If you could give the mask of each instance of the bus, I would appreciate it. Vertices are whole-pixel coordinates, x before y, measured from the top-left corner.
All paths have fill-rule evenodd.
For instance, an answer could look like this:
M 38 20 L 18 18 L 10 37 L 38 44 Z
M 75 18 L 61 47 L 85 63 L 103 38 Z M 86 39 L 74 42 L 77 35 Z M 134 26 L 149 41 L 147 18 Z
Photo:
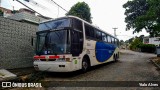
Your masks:
M 58 18 L 46 21 L 39 24 L 39 30 L 36 34 L 36 47 L 34 59 L 33 65 L 34 63 L 34 68 L 39 71 L 58 72 L 70 72 L 78 70 L 85 72 L 92 66 L 93 66 L 105 63 L 112 61 L 116 61 L 119 57 L 119 42 L 118 38 L 115 37 L 110 34 L 103 31 L 99 28 L 77 17 L 73 16 L 67 16 L 59 18 Z

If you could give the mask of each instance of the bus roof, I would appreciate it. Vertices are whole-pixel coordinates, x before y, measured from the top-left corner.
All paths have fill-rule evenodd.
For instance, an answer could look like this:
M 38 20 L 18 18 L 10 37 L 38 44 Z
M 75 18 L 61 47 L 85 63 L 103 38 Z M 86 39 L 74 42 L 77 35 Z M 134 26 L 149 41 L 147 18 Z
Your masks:
M 80 20 L 84 22 L 97 29 L 115 38 L 118 39 L 118 38 L 106 32 L 98 27 L 97 27 L 94 25 L 93 25 L 90 23 L 78 17 L 69 15 L 70 16 L 66 16 L 57 18 L 44 21 L 39 24 L 41 24 L 47 22 L 49 22 L 61 19 L 66 18 L 74 18 Z

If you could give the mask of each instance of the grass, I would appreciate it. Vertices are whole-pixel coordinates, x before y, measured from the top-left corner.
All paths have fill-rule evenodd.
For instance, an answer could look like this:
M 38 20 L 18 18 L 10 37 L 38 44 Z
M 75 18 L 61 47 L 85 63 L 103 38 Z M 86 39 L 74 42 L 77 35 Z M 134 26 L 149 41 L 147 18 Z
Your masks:
M 21 81 L 26 82 L 38 82 L 43 79 L 44 79 L 46 75 L 45 72 L 35 72 L 33 73 L 32 73 L 28 75 L 23 76 L 19 77 L 21 78 Z
M 149 58 L 152 60 L 159 65 L 160 65 L 160 57 L 151 57 L 153 58 Z
M 6 76 L 4 74 L 0 73 L 0 76 Z

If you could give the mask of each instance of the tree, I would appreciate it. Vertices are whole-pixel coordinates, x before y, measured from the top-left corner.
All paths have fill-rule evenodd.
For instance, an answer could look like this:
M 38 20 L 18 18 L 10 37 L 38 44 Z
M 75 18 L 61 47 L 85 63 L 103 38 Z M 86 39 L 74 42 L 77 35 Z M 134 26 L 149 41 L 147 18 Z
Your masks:
M 140 17 L 140 19 L 144 19 L 142 20 L 146 21 L 146 25 L 148 30 L 149 31 L 151 36 L 153 37 L 154 36 L 160 36 L 160 0 L 148 0 L 148 3 L 150 7 L 146 15 Z
M 131 28 L 135 28 L 135 29 L 133 33 L 138 32 L 140 32 L 144 25 L 142 24 L 144 23 L 138 23 L 143 25 L 139 26 L 137 26 L 137 20 L 139 16 L 145 15 L 148 9 L 148 3 L 147 5 L 146 0 L 132 0 L 134 1 L 129 1 L 123 5 L 123 8 L 127 9 L 125 11 L 126 18 L 125 19 L 126 24 L 127 22 L 126 29 L 126 30 L 130 30 Z
M 132 42 L 130 46 L 131 51 L 132 50 L 135 50 L 140 47 L 140 46 L 142 43 L 140 39 L 139 38 L 135 38 Z
M 139 38 L 142 43 L 143 41 L 144 35 L 141 35 L 137 38 Z
M 131 44 L 134 39 L 134 38 L 135 37 L 131 38 L 125 41 L 125 43 L 127 43 Z
M 125 20 L 126 24 L 127 22 L 126 29 L 126 30 L 130 30 L 132 27 L 134 30 L 133 34 L 134 33 L 142 31 L 142 29 L 144 29 L 151 34 L 149 35 L 152 36 L 159 36 L 160 34 L 160 29 L 159 31 L 160 25 L 160 0 L 131 0 L 133 1 L 129 1 L 122 6 L 126 9 L 125 12 L 126 17 Z
M 71 8 L 68 13 L 65 14 L 67 15 L 71 15 L 76 16 L 85 20 L 91 23 L 92 23 L 91 18 L 90 8 L 89 7 L 87 3 L 83 2 L 78 2 L 78 3 L 71 7 Z
M 3 16 L 3 12 L 4 11 L 0 10 L 0 16 Z

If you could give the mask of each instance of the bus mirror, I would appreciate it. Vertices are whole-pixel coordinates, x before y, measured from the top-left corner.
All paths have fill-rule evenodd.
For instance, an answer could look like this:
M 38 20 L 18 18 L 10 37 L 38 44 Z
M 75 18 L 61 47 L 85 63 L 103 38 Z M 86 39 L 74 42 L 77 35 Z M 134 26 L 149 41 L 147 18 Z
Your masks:
M 35 41 L 35 37 L 32 36 L 31 39 L 31 45 L 34 46 Z
M 33 47 L 33 37 L 31 37 L 31 44 Z

